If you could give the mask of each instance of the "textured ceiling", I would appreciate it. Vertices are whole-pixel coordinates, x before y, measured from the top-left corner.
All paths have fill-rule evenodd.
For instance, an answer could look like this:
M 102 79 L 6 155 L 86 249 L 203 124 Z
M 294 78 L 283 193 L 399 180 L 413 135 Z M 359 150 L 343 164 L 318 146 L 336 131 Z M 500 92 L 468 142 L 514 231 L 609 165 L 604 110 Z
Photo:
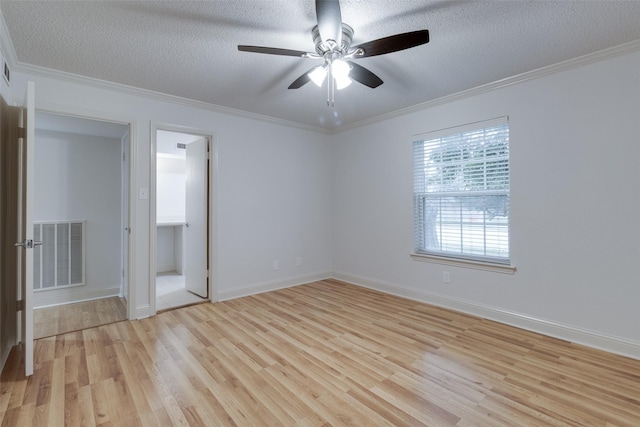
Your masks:
M 341 0 L 342 20 L 354 28 L 353 45 L 403 32 L 429 28 L 431 40 L 428 44 L 400 52 L 357 60 L 384 80 L 383 85 L 373 90 L 356 83 L 336 93 L 336 107 L 326 106 L 326 91 L 310 83 L 297 90 L 286 89 L 292 81 L 318 63 L 309 59 L 238 52 L 237 44 L 257 45 L 310 51 L 314 48 L 310 32 L 316 22 L 314 0 L 242 0 L 216 1 L 123 1 L 2 1 L 0 7 L 17 54 L 18 66 L 34 65 L 155 91 L 318 127 L 333 129 L 478 86 L 624 43 L 640 39 L 640 1 L 431 1 Z

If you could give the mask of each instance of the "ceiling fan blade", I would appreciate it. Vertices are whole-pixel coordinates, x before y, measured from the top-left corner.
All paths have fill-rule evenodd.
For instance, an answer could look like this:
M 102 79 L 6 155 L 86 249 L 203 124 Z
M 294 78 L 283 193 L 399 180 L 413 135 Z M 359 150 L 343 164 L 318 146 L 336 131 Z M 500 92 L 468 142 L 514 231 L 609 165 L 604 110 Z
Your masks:
M 342 21 L 339 0 L 316 0 L 316 12 L 318 24 L 318 29 L 322 40 L 325 44 L 329 39 L 334 41 L 339 48 L 342 40 Z
M 309 72 L 311 72 L 313 69 L 306 72 L 289 85 L 288 89 L 297 89 L 301 87 L 310 81 Z
M 375 40 L 355 46 L 354 49 L 361 49 L 364 51 L 363 55 L 359 55 L 356 57 L 368 57 L 390 53 L 418 46 L 429 42 L 429 34 L 428 30 L 420 30 L 411 32 L 399 34 Z
M 256 46 L 238 45 L 238 50 L 241 51 L 258 53 L 267 54 L 288 56 L 301 57 L 305 57 L 307 54 L 307 52 L 295 50 L 277 48 Z
M 383 81 L 375 74 L 366 68 L 361 66 L 357 63 L 350 61 L 346 61 L 352 68 L 349 74 L 350 78 L 362 84 L 371 88 L 375 88 L 383 84 Z

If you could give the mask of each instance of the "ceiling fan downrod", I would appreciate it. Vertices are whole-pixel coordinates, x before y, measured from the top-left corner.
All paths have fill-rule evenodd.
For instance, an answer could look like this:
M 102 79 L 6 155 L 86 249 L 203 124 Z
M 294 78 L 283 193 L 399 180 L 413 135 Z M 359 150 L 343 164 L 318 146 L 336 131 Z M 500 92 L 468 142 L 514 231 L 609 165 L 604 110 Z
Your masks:
M 328 91 L 327 98 L 327 106 L 335 107 L 335 82 L 333 78 L 333 73 L 331 64 L 330 63 L 328 67 L 327 90 Z

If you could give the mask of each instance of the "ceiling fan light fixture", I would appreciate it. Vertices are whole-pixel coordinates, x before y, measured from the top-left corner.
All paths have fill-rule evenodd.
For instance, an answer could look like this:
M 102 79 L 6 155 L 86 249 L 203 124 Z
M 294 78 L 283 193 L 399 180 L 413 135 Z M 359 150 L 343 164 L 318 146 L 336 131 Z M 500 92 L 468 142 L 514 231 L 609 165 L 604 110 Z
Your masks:
M 326 66 L 319 66 L 315 68 L 308 74 L 310 79 L 319 87 L 321 87 L 326 77 L 327 73 L 327 71 Z
M 336 59 L 332 61 L 331 66 L 332 75 L 336 85 L 336 89 L 340 90 L 350 85 L 353 81 L 349 78 L 349 74 L 352 68 L 346 62 L 340 59 Z
M 336 59 L 331 62 L 332 74 L 337 79 L 347 78 L 352 68 L 346 62 L 340 59 Z
M 343 89 L 349 86 L 352 82 L 352 80 L 347 76 L 337 77 L 339 76 L 334 76 L 335 83 L 336 85 L 336 89 L 339 90 Z

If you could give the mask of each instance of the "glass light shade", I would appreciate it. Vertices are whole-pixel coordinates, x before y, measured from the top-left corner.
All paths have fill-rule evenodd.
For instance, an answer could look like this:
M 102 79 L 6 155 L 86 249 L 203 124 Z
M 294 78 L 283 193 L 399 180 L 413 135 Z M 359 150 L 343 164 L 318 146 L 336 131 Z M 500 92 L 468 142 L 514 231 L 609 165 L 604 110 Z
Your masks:
M 331 64 L 333 77 L 339 79 L 348 77 L 351 67 L 344 61 L 340 59 L 335 59 Z
M 327 72 L 326 68 L 323 66 L 319 66 L 314 69 L 308 74 L 311 80 L 319 87 L 321 87 L 325 78 L 326 78 Z
M 347 87 L 348 86 L 352 83 L 352 80 L 347 76 L 337 77 L 339 76 L 334 76 L 334 78 L 336 85 L 336 89 L 340 90 Z
M 351 68 L 345 61 L 339 59 L 335 59 L 331 64 L 332 70 L 332 74 L 336 84 L 336 88 L 339 90 L 349 86 L 353 81 L 348 77 L 350 72 Z

